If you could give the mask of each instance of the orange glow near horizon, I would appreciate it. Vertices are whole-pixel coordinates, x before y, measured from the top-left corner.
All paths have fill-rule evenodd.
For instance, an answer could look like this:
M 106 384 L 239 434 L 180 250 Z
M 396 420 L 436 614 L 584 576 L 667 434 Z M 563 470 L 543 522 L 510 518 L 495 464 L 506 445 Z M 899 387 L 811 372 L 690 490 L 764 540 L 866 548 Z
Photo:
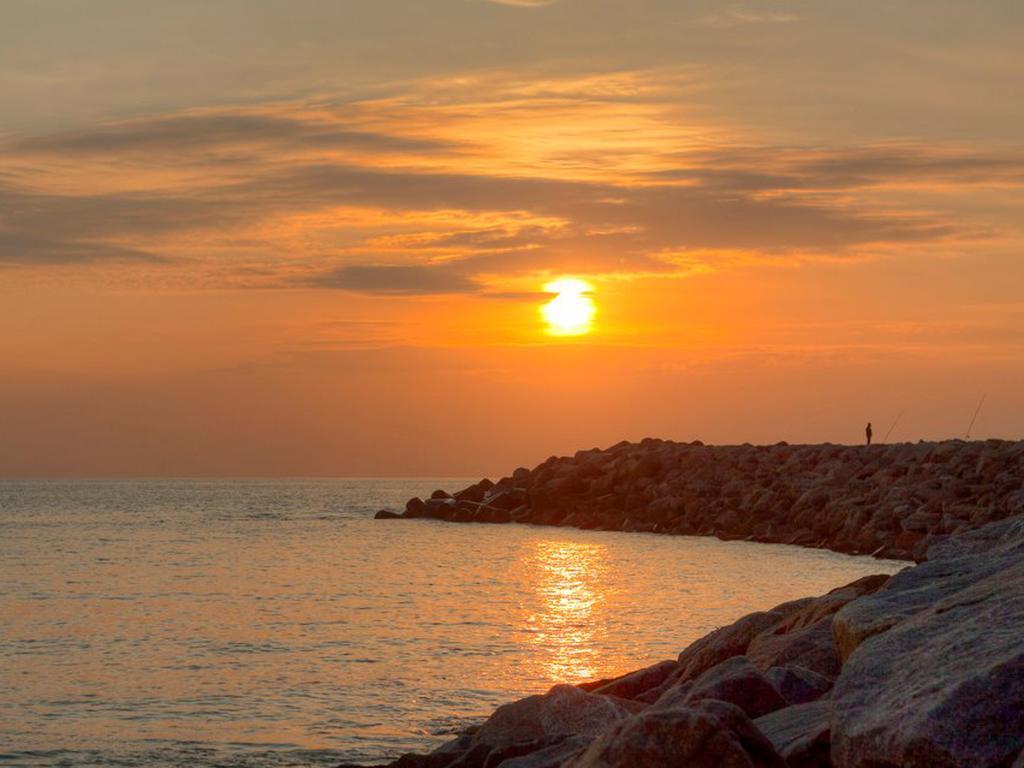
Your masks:
M 597 312 L 596 304 L 590 296 L 593 289 L 591 285 L 585 281 L 575 278 L 561 278 L 544 285 L 545 292 L 556 294 L 555 297 L 541 307 L 541 313 L 547 325 L 547 334 L 562 337 L 581 336 L 589 333 L 593 330 L 593 322 Z
M 505 0 L 319 4 L 296 24 L 285 3 L 265 2 L 239 26 L 232 13 L 165 4 L 139 11 L 96 2 L 57 16 L 34 4 L 0 5 L 0 28 L 43 46 L 35 58 L 18 46 L 0 46 L 0 94 L 7 109 L 0 144 L 0 475 L 282 475 L 436 476 L 493 474 L 558 453 L 652 435 L 724 443 L 858 441 L 867 416 L 884 423 L 907 411 L 891 440 L 961 436 L 981 394 L 990 393 L 975 433 L 1016 438 L 1024 431 L 1024 260 L 1024 165 L 1017 66 L 1024 58 L 1006 39 L 1005 14 L 945 1 L 951 30 L 970 29 L 975 37 L 947 33 L 933 3 L 888 4 L 874 61 L 845 41 L 865 23 L 860 6 L 782 14 L 666 3 L 639 17 L 630 5 Z M 186 67 L 172 40 L 206 29 Z M 825 39 L 838 66 L 812 68 Z M 132 36 L 99 20 L 132 16 Z M 947 51 L 908 67 L 907 51 Z M 864 77 L 864 64 L 900 78 Z M 416 23 L 392 25 L 396 7 Z

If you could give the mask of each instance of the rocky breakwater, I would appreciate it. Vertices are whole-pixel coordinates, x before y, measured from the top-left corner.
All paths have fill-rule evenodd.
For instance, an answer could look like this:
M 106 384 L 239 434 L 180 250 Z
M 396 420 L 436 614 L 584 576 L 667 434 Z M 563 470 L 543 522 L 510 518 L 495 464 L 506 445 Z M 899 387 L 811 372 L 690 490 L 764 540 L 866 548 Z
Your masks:
M 954 768 L 1024 768 L 1024 519 L 1017 517 L 947 538 L 928 549 L 926 562 L 891 576 L 868 577 L 819 597 L 799 600 L 749 615 L 702 638 L 673 658 L 618 678 L 577 686 L 560 685 L 545 693 L 502 706 L 485 721 L 430 754 L 401 756 L 389 768 L 658 768 L 662 766 L 836 768 Z
M 454 493 L 438 490 L 428 499 L 412 498 L 403 512 L 381 511 L 379 518 L 430 518 L 454 522 L 503 523 L 513 522 L 592 529 L 698 535 L 820 547 L 853 554 L 872 554 L 887 558 L 921 560 L 929 546 L 946 537 L 1024 512 L 1024 442 L 991 440 L 982 442 L 947 441 L 873 446 L 812 445 L 716 446 L 648 439 L 638 443 L 622 442 L 610 448 L 581 451 L 570 457 L 551 457 L 533 469 L 521 468 L 495 483 L 487 479 Z

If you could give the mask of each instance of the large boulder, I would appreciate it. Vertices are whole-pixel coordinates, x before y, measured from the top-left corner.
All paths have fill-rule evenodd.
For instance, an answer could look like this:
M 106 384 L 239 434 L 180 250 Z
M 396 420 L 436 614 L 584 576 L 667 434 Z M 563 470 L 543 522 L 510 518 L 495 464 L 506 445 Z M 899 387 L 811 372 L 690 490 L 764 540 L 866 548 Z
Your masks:
M 625 699 L 635 699 L 642 694 L 661 685 L 678 670 L 678 664 L 676 660 L 668 660 L 611 680 L 604 680 L 589 684 L 580 687 L 598 694 L 613 696 Z
M 1015 518 L 993 523 L 976 530 L 945 539 L 929 549 L 927 562 L 904 570 L 891 577 L 883 588 L 842 608 L 835 616 L 833 632 L 841 659 L 846 660 L 865 639 L 883 632 L 989 575 L 999 572 L 1018 560 L 1024 550 L 1024 518 Z
M 685 682 L 698 676 L 712 667 L 734 656 L 744 655 L 753 639 L 758 635 L 778 625 L 785 617 L 811 602 L 813 597 L 783 604 L 769 611 L 756 612 L 743 617 L 732 624 L 717 629 L 693 643 L 680 653 L 678 658 L 679 670 L 676 676 L 678 682 Z
M 595 736 L 606 728 L 619 722 L 645 706 L 610 697 L 591 694 L 571 685 L 558 685 L 545 694 L 532 696 L 499 707 L 472 737 L 473 745 L 484 744 L 492 748 L 518 743 L 572 735 Z
M 586 736 L 573 736 L 561 740 L 556 743 L 541 749 L 524 753 L 520 756 L 511 758 L 505 757 L 505 753 L 496 751 L 490 755 L 483 768 L 560 768 L 568 761 L 577 756 L 592 743 L 594 737 Z
M 418 518 L 426 516 L 426 506 L 422 499 L 418 497 L 414 497 L 406 503 L 405 516 L 411 518 Z
M 769 740 L 785 762 L 788 768 L 827 768 L 831 767 L 830 754 L 830 728 L 831 706 L 826 700 L 784 708 L 757 719 L 754 724 Z
M 801 666 L 825 677 L 834 678 L 838 675 L 841 665 L 839 656 L 832 633 L 832 616 L 826 616 L 814 624 L 785 634 L 764 633 L 754 638 L 748 649 L 747 654 L 753 664 L 760 669 L 766 671 L 774 666 L 796 665 Z
M 865 595 L 873 594 L 883 587 L 891 577 L 884 574 L 863 577 L 851 583 L 832 590 L 824 595 L 805 601 L 797 609 L 792 611 L 771 630 L 775 634 L 786 634 L 816 624 L 822 619 L 833 615 L 852 601 Z
M 661 710 L 655 708 L 622 722 L 611 728 L 593 742 L 587 750 L 566 764 L 564 768 L 651 768 L 677 766 L 689 768 L 784 768 L 784 763 L 768 740 L 738 707 L 719 701 L 704 701 L 687 708 Z
M 756 718 L 784 707 L 788 704 L 768 679 L 743 655 L 729 659 L 704 673 L 689 685 L 684 701 L 688 705 L 704 700 L 713 699 L 736 705 L 752 718 Z M 666 707 L 673 696 L 670 690 L 655 706 Z
M 777 666 L 768 669 L 765 676 L 779 692 L 788 705 L 795 705 L 807 703 L 820 699 L 827 694 L 832 687 L 834 682 L 831 678 L 824 676 L 798 665 L 789 665 L 781 667 Z
M 833 690 L 832 753 L 834 764 L 842 768 L 895 765 L 937 768 L 999 766 L 1010 765 L 1024 747 L 1024 520 L 995 523 L 987 531 L 942 545 L 923 566 L 899 574 L 885 590 L 865 600 L 872 602 L 864 611 L 855 602 L 842 611 L 859 620 L 869 617 L 874 633 L 865 633 L 848 658 Z
M 455 493 L 454 496 L 459 502 L 463 501 L 475 503 L 479 503 L 483 501 L 486 494 L 495 485 L 488 479 L 484 479 L 479 482 L 462 490 Z
M 431 498 L 423 502 L 424 510 L 422 515 L 429 518 L 445 520 L 455 512 L 455 500 L 451 498 Z

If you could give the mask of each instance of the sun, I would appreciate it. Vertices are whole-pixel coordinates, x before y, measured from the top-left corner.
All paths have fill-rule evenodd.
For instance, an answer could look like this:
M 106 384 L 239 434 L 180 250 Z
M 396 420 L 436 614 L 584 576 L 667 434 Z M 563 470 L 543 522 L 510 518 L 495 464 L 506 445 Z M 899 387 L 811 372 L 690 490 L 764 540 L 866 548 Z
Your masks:
M 577 336 L 584 335 L 592 331 L 597 308 L 590 295 L 593 289 L 589 283 L 580 279 L 564 277 L 544 285 L 545 292 L 556 294 L 554 298 L 540 308 L 542 316 L 547 325 L 547 334 L 554 336 Z

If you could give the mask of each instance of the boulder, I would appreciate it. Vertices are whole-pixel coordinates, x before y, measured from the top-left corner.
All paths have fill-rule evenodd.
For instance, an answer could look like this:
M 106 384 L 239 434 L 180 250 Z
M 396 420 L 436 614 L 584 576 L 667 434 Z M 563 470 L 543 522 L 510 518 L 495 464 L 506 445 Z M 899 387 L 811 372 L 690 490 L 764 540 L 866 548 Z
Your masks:
M 561 740 L 556 743 L 545 748 L 529 752 L 517 757 L 503 759 L 499 762 L 494 760 L 494 752 L 483 768 L 560 768 L 568 761 L 577 756 L 592 743 L 593 738 L 588 736 L 573 736 Z
M 713 699 L 736 705 L 753 719 L 787 706 L 786 702 L 768 679 L 744 656 L 733 657 L 705 672 L 693 681 L 685 695 L 684 704 L 690 705 L 703 700 Z M 666 707 L 673 701 L 672 690 L 655 703 L 654 707 Z
M 712 667 L 731 657 L 745 654 L 750 643 L 757 635 L 774 627 L 789 614 L 811 600 L 807 599 L 781 605 L 769 611 L 757 612 L 743 617 L 732 624 L 717 629 L 693 643 L 680 653 L 678 658 L 679 668 L 679 682 L 684 682 L 696 677 Z
M 776 634 L 786 634 L 815 624 L 825 617 L 832 616 L 849 603 L 862 596 L 875 593 L 889 581 L 890 576 L 883 574 L 863 577 L 849 584 L 834 589 L 822 596 L 807 601 L 791 612 L 771 630 Z
M 797 705 L 815 701 L 825 696 L 832 687 L 834 682 L 831 678 L 826 677 L 798 665 L 789 665 L 782 667 L 777 666 L 772 667 L 765 672 L 765 676 L 779 692 L 783 699 L 790 705 Z
M 402 515 L 389 510 L 380 510 L 375 514 L 374 519 L 398 519 L 402 518 Z
M 906 569 L 893 576 L 880 591 L 844 607 L 836 614 L 833 631 L 840 658 L 846 660 L 865 639 L 887 630 L 979 580 L 1000 571 L 1016 560 L 1024 548 L 1024 518 L 1013 518 L 987 525 L 982 528 L 942 540 L 929 548 L 927 561 L 913 568 Z
M 611 680 L 604 680 L 582 687 L 597 694 L 614 696 L 625 699 L 635 699 L 642 694 L 661 685 L 678 670 L 678 664 L 676 660 L 668 660 Z
M 667 766 L 684 766 L 691 768 L 783 768 L 784 763 L 770 742 L 738 707 L 719 701 L 703 701 L 691 707 L 665 710 L 653 709 L 615 725 L 594 741 L 583 753 L 566 763 L 564 768 L 631 768 Z
M 511 476 L 514 483 L 519 486 L 525 485 L 529 480 L 531 476 L 531 472 L 528 468 L 522 467 L 518 467 Z
M 492 749 L 518 743 L 571 735 L 578 736 L 595 736 L 604 729 L 630 716 L 633 709 L 639 710 L 644 705 L 633 705 L 629 702 L 611 697 L 591 694 L 571 685 L 557 685 L 546 694 L 533 696 L 499 707 L 472 737 L 472 745 L 485 744 Z
M 862 632 L 833 688 L 832 754 L 835 765 L 845 768 L 891 765 L 943 768 L 958 766 L 1003 766 L 1011 764 L 1024 747 L 1024 520 L 998 522 L 959 541 L 944 542 L 927 563 L 897 575 L 886 589 L 867 599 L 870 610 L 859 609 L 857 601 L 843 609 L 859 620 L 869 617 L 876 632 Z
M 426 514 L 426 506 L 422 499 L 415 497 L 406 502 L 405 517 L 414 518 L 424 517 Z
M 486 494 L 495 485 L 488 479 L 484 479 L 479 482 L 462 490 L 455 493 L 454 496 L 459 502 L 464 501 L 478 503 L 482 502 Z
M 788 768 L 827 768 L 831 767 L 830 752 L 830 729 L 831 705 L 826 700 L 784 708 L 757 719 L 754 724 L 765 735 L 782 758 Z
M 839 654 L 833 637 L 832 628 L 833 616 L 827 616 L 812 625 L 783 634 L 776 634 L 770 631 L 757 636 L 750 644 L 747 654 L 753 665 L 764 671 L 776 666 L 797 665 L 829 678 L 834 678 L 838 675 L 841 665 Z
M 425 511 L 423 516 L 436 519 L 446 519 L 452 515 L 455 510 L 455 500 L 450 498 L 431 498 L 424 502 Z
M 373 768 L 449 768 L 453 761 L 460 759 L 468 748 L 467 737 L 461 737 L 448 743 L 428 755 L 414 754 L 404 754 L 397 759 L 382 766 L 378 766 Z M 352 764 L 343 764 L 335 768 L 360 768 L 362 767 Z
M 525 491 L 515 488 L 511 488 L 489 494 L 485 499 L 486 505 L 491 508 L 509 511 L 514 510 L 528 501 L 528 496 Z

